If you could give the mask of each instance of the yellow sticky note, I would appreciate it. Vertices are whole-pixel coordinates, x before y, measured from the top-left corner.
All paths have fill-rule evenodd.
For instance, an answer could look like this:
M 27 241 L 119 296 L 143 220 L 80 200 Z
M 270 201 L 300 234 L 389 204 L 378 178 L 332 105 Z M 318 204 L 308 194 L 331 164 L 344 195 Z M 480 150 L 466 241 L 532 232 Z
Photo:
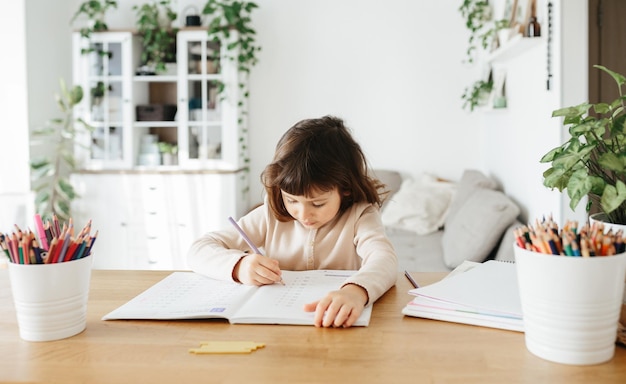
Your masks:
M 263 348 L 266 344 L 249 341 L 206 341 L 201 343 L 199 348 L 193 348 L 189 350 L 190 353 L 201 354 L 233 353 L 250 353 L 259 348 Z

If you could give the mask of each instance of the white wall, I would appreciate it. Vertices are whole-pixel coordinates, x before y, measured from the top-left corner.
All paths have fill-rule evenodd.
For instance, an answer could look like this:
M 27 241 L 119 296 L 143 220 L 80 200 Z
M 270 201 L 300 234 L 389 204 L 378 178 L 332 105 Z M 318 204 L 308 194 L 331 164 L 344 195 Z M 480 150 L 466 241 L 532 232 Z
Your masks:
M 54 94 L 59 92 L 59 79 L 63 78 L 68 86 L 72 85 L 72 74 L 71 61 L 72 57 L 71 34 L 73 29 L 69 21 L 75 10 L 69 7 L 68 0 L 27 0 L 26 5 L 27 52 L 28 88 L 28 105 L 31 128 L 41 127 L 50 119 L 63 116 L 54 99 Z
M 390 0 L 383 2 L 372 0 L 309 0 L 293 1 L 259 0 L 260 8 L 254 20 L 263 50 L 260 56 L 260 63 L 251 76 L 251 141 L 253 181 L 273 155 L 273 148 L 282 133 L 298 120 L 333 113 L 346 120 L 375 168 L 392 168 L 411 174 L 430 172 L 442 177 L 459 179 L 462 167 L 479 167 L 482 150 L 480 146 L 480 116 L 462 111 L 460 97 L 465 87 L 477 77 L 479 68 L 463 66 L 467 35 L 456 2 L 445 1 L 431 2 L 404 0 Z M 260 185 L 251 191 L 260 200 Z
M 560 143 L 559 122 L 550 117 L 552 110 L 569 101 L 562 100 L 561 91 L 577 102 L 587 96 L 582 83 L 586 82 L 586 56 L 566 47 L 586 47 L 586 0 L 555 1 L 556 31 L 554 53 L 555 90 L 545 91 L 545 48 L 540 46 L 511 65 L 507 81 L 509 109 L 492 113 L 470 113 L 461 109 L 463 90 L 481 76 L 482 67 L 463 65 L 468 35 L 458 9 L 461 1 L 363 0 L 256 0 L 260 7 L 253 13 L 253 23 L 263 50 L 251 76 L 250 118 L 252 203 L 260 201 L 262 192 L 258 177 L 264 166 L 271 160 L 275 143 L 283 132 L 300 119 L 330 114 L 341 116 L 353 130 L 374 168 L 394 168 L 414 176 L 424 171 L 456 181 L 466 167 L 480 169 L 496 178 L 502 186 L 523 208 L 523 220 L 552 212 L 558 218 L 566 213 L 561 204 L 561 195 L 543 188 L 541 175 L 545 167 L 538 162 L 541 155 Z M 47 26 L 42 36 L 56 36 L 57 42 L 50 45 L 58 49 L 45 60 L 29 60 L 29 81 L 41 76 L 35 83 L 55 84 L 49 90 L 40 85 L 36 90 L 52 96 L 60 73 L 70 66 L 68 23 L 80 0 L 56 0 L 48 11 L 60 20 Z M 111 28 L 133 28 L 134 18 L 132 6 L 142 0 L 119 0 L 119 9 L 111 12 L 107 20 Z M 175 5 L 184 19 L 183 9 L 195 3 L 201 11 L 204 0 L 178 0 Z M 574 19 L 570 24 L 558 21 L 561 14 Z M 40 108 L 31 101 L 31 117 Z M 47 0 L 29 0 L 44 6 Z M 49 67 L 53 59 L 60 67 Z M 575 80 L 561 80 L 561 74 Z M 567 35 L 560 30 L 569 27 Z M 29 42 L 36 41 L 30 33 Z
M 548 24 L 545 9 L 546 1 L 539 0 L 538 19 L 542 26 L 542 43 L 506 63 L 506 76 L 507 109 L 485 114 L 484 133 L 486 151 L 484 161 L 492 176 L 499 180 L 508 194 L 523 207 L 522 217 L 525 221 L 553 213 L 556 219 L 561 217 L 560 204 L 560 194 L 552 192 L 543 186 L 542 172 L 549 167 L 538 162 L 543 155 L 559 144 L 560 136 L 559 121 L 551 118 L 551 112 L 559 107 L 560 97 L 560 74 L 558 70 L 559 54 L 557 45 L 553 44 L 551 51 L 552 68 L 555 74 L 550 91 L 546 89 L 547 77 L 547 44 Z M 554 20 L 553 32 L 558 36 L 558 20 Z
M 589 66 L 588 27 L 588 0 L 561 0 L 560 4 L 561 14 L 560 20 L 561 24 L 561 38 L 559 42 L 561 61 L 559 65 L 561 76 L 560 90 L 561 106 L 568 106 L 577 105 L 588 100 L 588 70 Z M 586 200 L 580 203 L 574 212 L 569 206 L 570 199 L 565 194 L 561 200 L 562 222 L 568 219 L 581 222 L 586 221 L 587 215 L 585 209 Z M 569 135 L 566 127 L 561 127 L 561 144 Z
M 566 131 L 560 118 L 551 118 L 552 111 L 567 105 L 579 104 L 587 99 L 587 0 L 554 0 L 553 5 L 553 31 L 551 53 L 552 71 L 554 75 L 551 90 L 546 90 L 547 70 L 547 39 L 539 46 L 507 63 L 507 87 L 508 109 L 485 114 L 483 129 L 485 144 L 484 167 L 503 185 L 505 190 L 523 208 L 522 221 L 532 220 L 552 214 L 559 223 L 566 219 L 585 220 L 584 208 L 573 212 L 569 207 L 569 198 L 556 190 L 552 191 L 543 186 L 543 173 L 550 165 L 538 163 L 542 156 L 553 148 L 561 144 Z M 548 0 L 539 0 L 539 20 L 542 26 L 542 35 L 547 38 L 548 26 L 546 11 Z
M 14 224 L 25 226 L 32 210 L 29 175 L 28 118 L 26 80 L 26 53 L 25 0 L 18 0 L 3 4 L 3 12 L 0 12 L 0 35 L 4 36 L 3 48 L 4 52 L 3 58 L 0 62 L 0 73 L 4 74 L 2 84 L 0 88 L 0 114 L 3 120 L 3 125 L 0 129 L 2 136 L 0 140 L 0 232 L 5 233 L 12 230 Z

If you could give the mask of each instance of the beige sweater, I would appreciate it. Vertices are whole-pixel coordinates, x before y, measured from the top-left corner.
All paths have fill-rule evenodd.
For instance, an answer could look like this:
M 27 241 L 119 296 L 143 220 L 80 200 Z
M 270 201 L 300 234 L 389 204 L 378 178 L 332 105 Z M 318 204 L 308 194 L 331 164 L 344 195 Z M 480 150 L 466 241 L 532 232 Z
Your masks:
M 266 255 L 277 260 L 281 269 L 294 271 L 318 269 L 359 270 L 355 274 L 346 280 L 345 284 L 354 283 L 366 289 L 370 302 L 374 302 L 395 284 L 397 276 L 397 258 L 393 247 L 385 233 L 379 209 L 370 204 L 363 203 L 354 205 L 345 212 L 317 230 L 306 229 L 298 221 L 279 222 L 271 213 L 267 204 L 262 205 L 240 219 L 238 223 L 254 244 Z M 232 281 L 232 273 L 237 261 L 251 250 L 234 227 L 205 234 L 193 243 L 188 255 L 188 264 L 193 271 L 216 279 Z

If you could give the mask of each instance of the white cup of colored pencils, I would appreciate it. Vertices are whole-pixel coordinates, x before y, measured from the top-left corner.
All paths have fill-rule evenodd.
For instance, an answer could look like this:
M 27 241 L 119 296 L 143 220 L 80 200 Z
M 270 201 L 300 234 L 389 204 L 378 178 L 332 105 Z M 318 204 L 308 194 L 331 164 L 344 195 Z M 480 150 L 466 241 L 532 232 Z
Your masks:
M 61 224 L 55 215 L 50 219 L 44 222 L 38 213 L 34 218 L 35 232 L 29 228 L 22 230 L 16 223 L 14 233 L 0 234 L 0 246 L 11 263 L 18 264 L 49 264 L 65 262 L 81 259 L 90 256 L 94 244 L 99 232 L 91 233 L 91 220 L 81 230 L 76 232 L 71 218 L 65 223 Z
M 1 241 L 3 251 L 9 259 L 8 268 L 9 276 L 19 332 L 21 338 L 28 341 L 52 341 L 73 336 L 83 331 L 86 327 L 87 304 L 90 284 L 91 270 L 93 263 L 92 249 L 98 233 L 91 234 L 91 220 L 80 231 L 76 231 L 71 218 L 67 223 L 60 224 L 56 216 L 44 223 L 39 215 L 35 215 L 34 232 L 29 228 L 23 229 L 15 225 L 15 231 L 10 234 L 2 234 Z
M 604 224 L 595 221 L 592 225 L 586 223 L 580 228 L 577 221 L 569 221 L 560 229 L 553 220 L 544 218 L 542 221 L 536 220 L 535 225 L 522 226 L 515 229 L 516 244 L 521 248 L 539 253 L 579 257 L 610 256 L 626 252 L 626 237 L 621 229 L 614 232 L 611 228 L 605 232 Z

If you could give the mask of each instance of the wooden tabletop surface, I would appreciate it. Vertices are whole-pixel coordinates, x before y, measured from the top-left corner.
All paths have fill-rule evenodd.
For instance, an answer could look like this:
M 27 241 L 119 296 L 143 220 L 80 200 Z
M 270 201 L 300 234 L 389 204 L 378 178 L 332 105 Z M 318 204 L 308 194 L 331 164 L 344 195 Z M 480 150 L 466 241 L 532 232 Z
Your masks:
M 402 316 L 401 310 L 411 297 L 407 292 L 411 287 L 405 276 L 399 273 L 397 284 L 375 304 L 370 326 L 345 329 L 324 329 L 311 326 L 261 325 L 232 325 L 222 320 L 161 321 L 101 321 L 101 317 L 124 303 L 168 275 L 169 271 L 116 271 L 94 270 L 92 276 L 86 330 L 71 338 L 48 342 L 28 342 L 20 339 L 10 289 L 8 271 L 0 268 L 0 382 L 61 383 L 191 383 L 195 381 L 210 383 L 445 383 L 588 383 L 611 383 L 626 382 L 626 348 L 618 346 L 614 358 L 607 363 L 591 366 L 570 366 L 549 362 L 532 355 L 525 347 L 523 333 Z M 196 355 L 188 352 L 203 341 L 238 340 L 265 343 L 265 347 L 249 354 Z M 412 273 L 413 278 L 421 285 L 432 283 L 443 277 L 443 273 Z

